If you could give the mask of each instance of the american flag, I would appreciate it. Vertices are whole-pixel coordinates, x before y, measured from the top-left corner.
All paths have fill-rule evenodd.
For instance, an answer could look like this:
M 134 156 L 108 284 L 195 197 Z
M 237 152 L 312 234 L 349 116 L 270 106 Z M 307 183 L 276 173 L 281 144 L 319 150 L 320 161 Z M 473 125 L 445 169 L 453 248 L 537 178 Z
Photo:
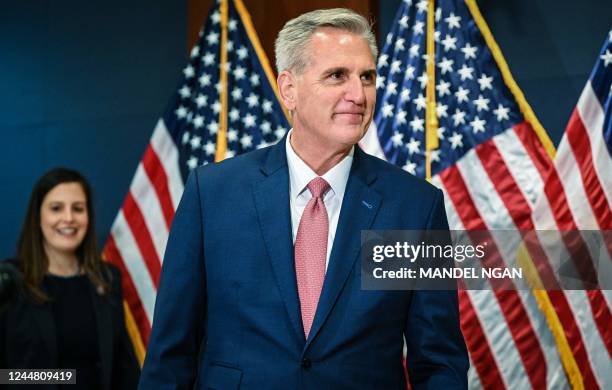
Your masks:
M 435 84 L 439 147 L 431 152 L 431 181 L 445 192 L 448 219 L 452 230 L 528 230 L 550 228 L 610 228 L 609 194 L 611 169 L 602 136 L 603 111 L 599 108 L 599 143 L 591 142 L 592 147 L 599 145 L 600 172 L 609 175 L 597 191 L 592 184 L 575 201 L 586 199 L 598 202 L 591 217 L 599 224 L 562 226 L 553 223 L 562 219 L 563 204 L 555 201 L 555 208 L 548 208 L 553 224 L 545 226 L 537 215 L 544 193 L 550 198 L 559 197 L 560 186 L 550 187 L 545 181 L 553 167 L 554 148 L 514 80 L 492 35 L 473 0 L 438 0 L 435 11 Z M 507 291 L 459 291 L 462 330 L 469 350 L 472 366 L 469 376 L 471 388 L 559 388 L 576 387 L 597 388 L 611 385 L 609 300 L 599 291 L 574 293 L 530 291 L 527 285 L 516 281 L 516 289 Z M 426 89 L 428 82 L 426 45 L 428 1 L 405 0 L 401 5 L 378 61 L 377 105 L 374 123 L 363 142 L 364 148 L 415 175 L 426 177 Z M 572 162 L 576 172 L 563 174 L 563 179 L 576 183 L 593 181 L 578 174 L 576 165 L 593 175 L 593 170 L 583 164 Z M 607 70 L 608 84 L 599 86 L 599 95 L 591 93 L 591 100 L 609 104 L 610 74 Z M 588 139 L 584 136 L 580 143 L 581 153 L 589 148 Z M 610 141 L 610 123 L 606 122 L 607 136 Z M 595 157 L 584 156 L 582 160 L 595 161 Z
M 158 122 L 142 159 L 138 166 L 123 205 L 114 222 L 104 250 L 104 258 L 121 268 L 129 332 L 141 363 L 150 334 L 154 305 L 164 252 L 172 219 L 181 196 L 188 173 L 196 167 L 275 143 L 289 130 L 289 124 L 275 94 L 273 74 L 256 35 L 249 16 L 241 0 L 219 0 L 212 8 L 197 43 L 191 51 L 189 63 L 183 70 L 183 77 L 163 116 Z
M 533 213 L 537 229 L 582 230 L 612 230 L 612 93 L 612 31 L 610 31 L 601 51 L 596 64 L 580 96 L 559 146 L 553 168 L 546 177 L 543 194 L 539 198 Z M 579 373 L 586 388 L 608 388 L 612 386 L 612 317 L 611 313 L 612 291 L 591 289 L 587 291 L 562 291 L 548 293 L 560 318 L 566 317 L 560 323 L 576 362 L 575 370 Z M 582 259 L 589 262 L 597 253 L 587 252 Z M 609 256 L 612 249 L 607 242 Z M 563 305 L 567 305 L 566 309 L 562 310 Z

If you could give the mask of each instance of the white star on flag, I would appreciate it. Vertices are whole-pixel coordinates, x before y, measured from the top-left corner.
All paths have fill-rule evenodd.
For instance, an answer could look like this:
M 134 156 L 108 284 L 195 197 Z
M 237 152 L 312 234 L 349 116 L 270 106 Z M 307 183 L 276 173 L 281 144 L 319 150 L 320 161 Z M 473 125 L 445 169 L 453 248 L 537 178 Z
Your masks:
M 447 18 L 443 19 L 447 22 L 449 30 L 451 30 L 454 28 L 460 28 L 460 23 L 461 18 L 460 16 L 456 16 L 452 11 L 449 16 Z
M 501 103 L 499 105 L 498 103 L 498 108 L 493 110 L 493 112 L 496 116 L 498 121 L 507 120 L 509 119 L 509 108 L 504 107 Z
M 467 60 L 471 58 L 476 59 L 476 55 L 477 47 L 474 47 L 472 46 L 468 43 L 465 44 L 465 45 L 461 50 L 464 54 L 465 59 Z

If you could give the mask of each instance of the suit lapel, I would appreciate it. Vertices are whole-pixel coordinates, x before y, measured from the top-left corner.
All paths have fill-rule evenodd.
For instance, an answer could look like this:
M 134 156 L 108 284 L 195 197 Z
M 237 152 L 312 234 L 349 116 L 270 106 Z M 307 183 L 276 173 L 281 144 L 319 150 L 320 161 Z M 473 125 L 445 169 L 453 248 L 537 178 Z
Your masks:
M 266 160 L 261 168 L 264 178 L 261 182 L 254 184 L 253 195 L 260 226 L 275 278 L 289 317 L 297 336 L 303 337 L 303 330 L 301 319 L 300 308 L 295 275 L 289 193 L 289 181 L 285 149 L 285 137 L 270 149 Z
M 335 303 L 353 267 L 359 253 L 361 241 L 361 230 L 368 230 L 371 226 L 382 200 L 381 195 L 368 186 L 376 180 L 376 172 L 371 165 L 362 151 L 356 145 L 355 155 L 343 201 L 329 263 L 312 328 L 305 346 L 307 348 L 321 328 Z

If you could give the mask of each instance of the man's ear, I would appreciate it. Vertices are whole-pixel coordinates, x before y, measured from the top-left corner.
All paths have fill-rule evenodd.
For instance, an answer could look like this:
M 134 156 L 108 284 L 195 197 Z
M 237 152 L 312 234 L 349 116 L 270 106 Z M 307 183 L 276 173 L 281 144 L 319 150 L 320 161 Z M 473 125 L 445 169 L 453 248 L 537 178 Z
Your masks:
M 284 106 L 285 106 L 288 111 L 294 110 L 296 105 L 296 80 L 294 75 L 290 72 L 285 70 L 278 75 L 277 82 L 280 97 Z

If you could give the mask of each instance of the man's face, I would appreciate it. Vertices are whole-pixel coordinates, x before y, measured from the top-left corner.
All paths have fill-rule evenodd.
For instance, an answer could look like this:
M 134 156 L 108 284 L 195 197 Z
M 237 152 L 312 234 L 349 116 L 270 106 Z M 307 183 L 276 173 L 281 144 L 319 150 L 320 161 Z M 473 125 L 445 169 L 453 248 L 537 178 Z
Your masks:
M 375 77 L 375 65 L 371 51 L 365 39 L 359 35 L 333 28 L 321 28 L 314 33 L 307 47 L 308 63 L 303 72 L 295 76 L 294 107 L 287 107 L 293 111 L 293 128 L 303 133 L 310 141 L 326 149 L 343 149 L 357 143 L 364 135 L 371 121 L 376 98 Z

